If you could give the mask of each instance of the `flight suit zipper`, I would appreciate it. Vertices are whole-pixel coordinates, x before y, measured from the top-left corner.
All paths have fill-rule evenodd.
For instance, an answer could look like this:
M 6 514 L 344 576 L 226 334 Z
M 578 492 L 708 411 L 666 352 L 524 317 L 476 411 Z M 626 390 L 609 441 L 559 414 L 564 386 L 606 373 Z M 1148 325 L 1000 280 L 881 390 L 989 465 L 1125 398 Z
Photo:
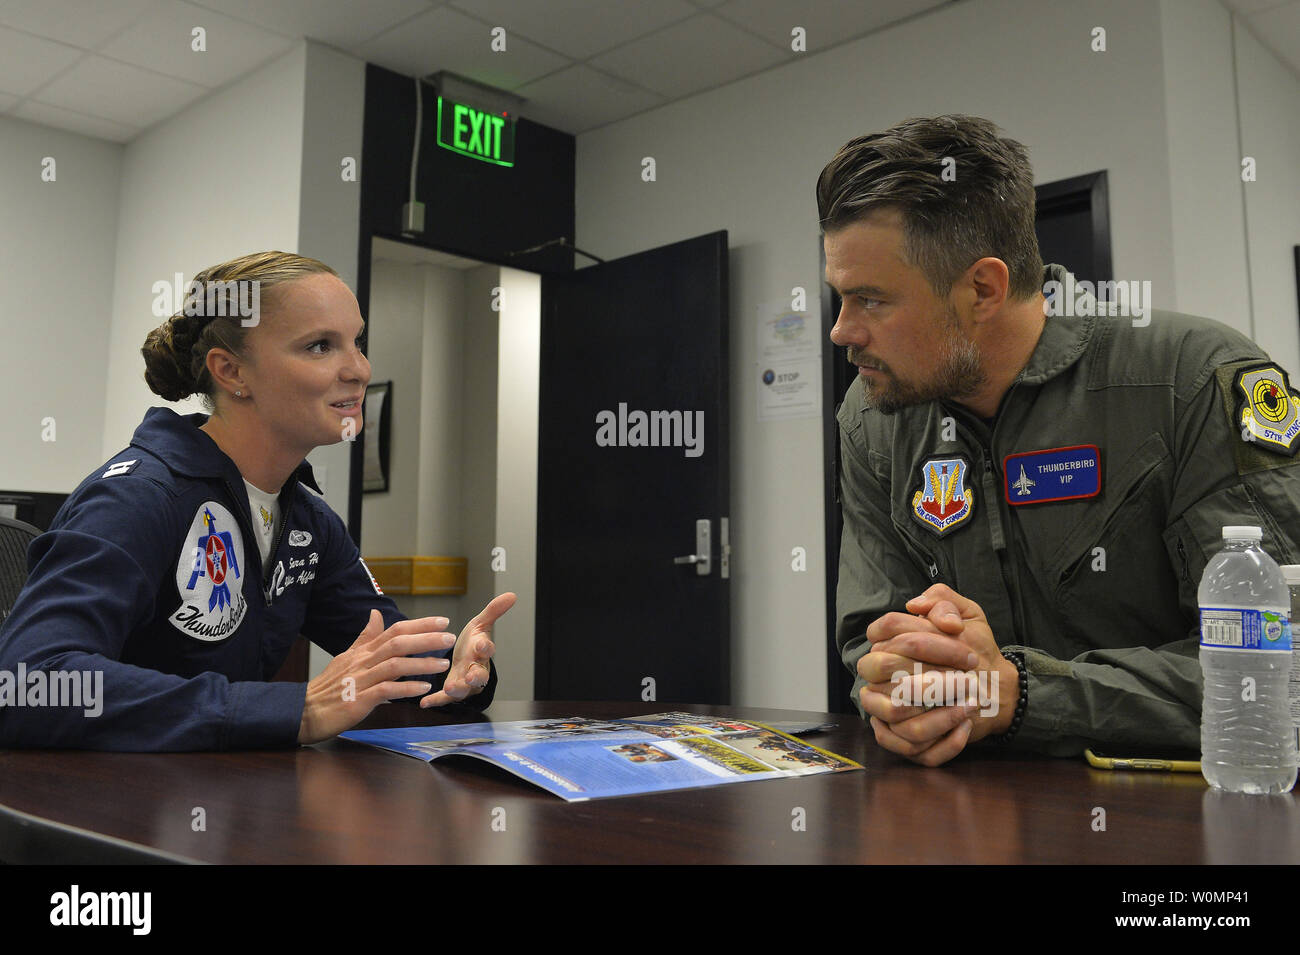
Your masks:
M 1001 542 L 998 553 L 1004 585 L 1008 590 L 1016 641 L 1023 643 L 1027 640 L 1025 627 L 1026 615 L 1023 606 L 1022 586 L 1017 565 L 1012 558 L 1010 549 L 1013 543 L 1009 539 L 1015 532 L 1009 521 L 1006 527 L 1002 527 L 1001 498 L 997 491 L 998 485 L 993 470 L 991 448 L 985 448 L 986 453 L 985 468 L 985 485 L 990 504 L 990 513 L 995 516 Z
M 976 427 L 974 417 L 964 409 L 957 407 L 953 411 L 966 420 L 966 431 L 974 437 L 983 457 L 983 471 L 980 478 L 980 485 L 986 502 L 991 543 L 998 557 L 999 574 L 1008 597 L 1008 602 L 1014 633 L 1010 639 L 997 634 L 1000 645 L 1010 645 L 1027 639 L 1025 628 L 1026 617 L 1018 572 L 1009 550 L 1012 543 L 1009 539 L 1012 529 L 1009 522 L 1005 522 L 1001 506 L 1000 484 L 994 469 L 994 447 L 997 419 L 991 429 L 984 427 L 981 421 Z M 998 419 L 1019 382 L 1018 378 L 1004 399 L 999 410 Z M 985 431 L 989 433 L 986 441 L 982 435 Z
M 1006 513 L 1008 520 L 1003 525 L 1002 497 L 1000 493 L 1002 482 L 995 479 L 993 460 L 997 427 L 1020 382 L 1019 375 L 1001 402 L 997 416 L 989 433 L 989 438 L 983 449 L 985 453 L 985 483 L 991 514 L 995 515 L 1001 540 L 1001 548 L 998 552 L 1004 585 L 1009 593 L 1015 641 L 1024 644 L 1029 638 L 1026 629 L 1027 615 L 1024 610 L 1022 585 L 1017 564 L 1011 554 L 1011 547 L 1020 542 L 1009 539 L 1015 535 L 1014 523 Z M 1012 642 L 1002 639 L 1001 644 Z

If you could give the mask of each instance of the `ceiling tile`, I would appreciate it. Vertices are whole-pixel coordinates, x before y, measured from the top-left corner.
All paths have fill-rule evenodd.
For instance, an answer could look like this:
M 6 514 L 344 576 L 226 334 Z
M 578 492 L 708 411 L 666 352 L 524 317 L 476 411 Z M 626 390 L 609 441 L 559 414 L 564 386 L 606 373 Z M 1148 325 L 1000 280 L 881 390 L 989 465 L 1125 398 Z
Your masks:
M 145 128 L 171 115 L 187 104 L 208 92 L 205 87 L 97 56 L 90 56 L 41 90 L 36 98 L 41 102 L 104 118 L 120 124 Z
M 797 5 L 784 0 L 729 0 L 713 11 L 719 16 L 757 35 L 792 54 L 792 29 L 797 26 L 806 30 L 806 48 L 809 53 L 824 50 L 949 1 L 945 0 L 874 0 L 870 3 L 846 3 L 841 0 L 802 0 Z
M 92 49 L 139 19 L 152 6 L 156 6 L 159 0 L 46 0 L 0 0 L 0 25 L 12 27 L 40 36 L 85 49 Z
M 452 6 L 487 23 L 504 27 L 509 35 L 515 32 L 544 46 L 574 58 L 585 59 L 693 15 L 698 9 L 683 0 L 621 0 L 616 5 L 604 0 L 548 0 L 544 3 L 509 0 L 452 0 Z
M 529 101 L 521 112 L 527 118 L 575 134 L 597 127 L 665 103 L 665 98 L 580 64 L 543 78 L 515 91 Z
M 491 27 L 456 10 L 439 8 L 408 21 L 353 50 L 358 56 L 392 70 L 412 76 L 422 76 L 441 70 L 448 70 L 501 89 L 511 90 L 569 64 L 568 60 L 507 32 L 505 52 L 493 52 Z
M 367 0 L 363 3 L 350 0 L 197 0 L 199 5 L 292 37 L 306 37 L 349 50 L 403 21 L 432 8 L 436 4 L 430 0 Z
M 30 100 L 23 103 L 12 115 L 43 125 L 70 131 L 95 138 L 124 143 L 132 139 L 141 131 L 140 127 L 126 125 Z
M 709 14 L 699 15 L 592 59 L 592 65 L 666 96 L 676 98 L 717 86 L 776 65 L 791 55 Z
M 82 51 L 72 47 L 9 29 L 0 27 L 0 92 L 23 96 L 32 92 L 85 55 Z
M 294 40 L 236 20 L 204 8 L 176 0 L 159 8 L 100 48 L 101 55 L 211 88 L 221 86 L 249 72 L 292 46 Z M 194 51 L 192 31 L 197 28 L 205 30 L 206 51 Z

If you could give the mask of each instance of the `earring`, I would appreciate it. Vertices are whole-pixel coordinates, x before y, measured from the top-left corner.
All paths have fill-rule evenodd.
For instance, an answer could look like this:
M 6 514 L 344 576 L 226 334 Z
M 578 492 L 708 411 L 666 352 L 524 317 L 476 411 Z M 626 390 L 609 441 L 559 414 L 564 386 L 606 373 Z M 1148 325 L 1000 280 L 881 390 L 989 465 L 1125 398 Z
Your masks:
M 242 392 L 238 390 L 234 393 L 236 397 L 240 397 L 242 396 Z

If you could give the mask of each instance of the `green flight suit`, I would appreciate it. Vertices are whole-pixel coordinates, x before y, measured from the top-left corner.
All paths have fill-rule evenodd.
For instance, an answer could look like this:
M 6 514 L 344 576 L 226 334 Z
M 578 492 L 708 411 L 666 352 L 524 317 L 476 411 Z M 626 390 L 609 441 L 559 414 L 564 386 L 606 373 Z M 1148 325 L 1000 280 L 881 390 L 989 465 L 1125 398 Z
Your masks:
M 991 427 L 955 402 L 930 402 L 887 415 L 865 408 L 861 379 L 852 384 L 839 412 L 844 523 L 839 570 L 837 645 L 850 672 L 868 648 L 867 624 L 941 581 L 981 606 L 1001 650 L 1023 650 L 1028 674 L 1028 707 L 1012 747 L 1066 756 L 1098 743 L 1131 755 L 1174 747 L 1198 750 L 1201 701 L 1197 589 L 1205 564 L 1221 547 L 1221 527 L 1228 524 L 1261 525 L 1264 549 L 1279 563 L 1300 563 L 1300 457 L 1244 441 L 1232 389 L 1237 371 L 1267 358 L 1254 342 L 1215 321 L 1168 312 L 1148 311 L 1145 328 L 1127 316 L 1049 316 L 1033 354 L 1004 398 Z M 1100 455 L 1100 492 L 1094 497 L 1011 506 L 1002 462 L 1010 454 L 1094 444 Z M 966 461 L 970 514 L 940 535 L 919 520 L 913 509 L 927 460 L 959 457 Z M 1045 268 L 1045 280 L 1067 282 L 1064 268 Z M 857 677 L 851 697 L 858 708 L 862 680 Z

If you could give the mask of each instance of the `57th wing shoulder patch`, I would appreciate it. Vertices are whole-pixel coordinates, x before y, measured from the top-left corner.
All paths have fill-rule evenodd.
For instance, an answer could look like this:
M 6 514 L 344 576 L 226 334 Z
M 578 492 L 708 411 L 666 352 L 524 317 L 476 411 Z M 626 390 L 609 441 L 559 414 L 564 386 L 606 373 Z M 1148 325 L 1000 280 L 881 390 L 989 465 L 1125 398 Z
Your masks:
M 1238 474 L 1291 464 L 1300 447 L 1300 396 L 1292 390 L 1286 372 L 1274 363 L 1263 360 L 1221 366 L 1216 372 L 1225 409 L 1232 427 L 1241 435 L 1235 449 Z
M 1243 368 L 1237 373 L 1234 383 L 1240 398 L 1238 422 L 1245 440 L 1253 440 L 1268 450 L 1293 456 L 1300 442 L 1300 400 L 1291 392 L 1286 373 L 1273 364 L 1262 364 L 1257 366 Z

